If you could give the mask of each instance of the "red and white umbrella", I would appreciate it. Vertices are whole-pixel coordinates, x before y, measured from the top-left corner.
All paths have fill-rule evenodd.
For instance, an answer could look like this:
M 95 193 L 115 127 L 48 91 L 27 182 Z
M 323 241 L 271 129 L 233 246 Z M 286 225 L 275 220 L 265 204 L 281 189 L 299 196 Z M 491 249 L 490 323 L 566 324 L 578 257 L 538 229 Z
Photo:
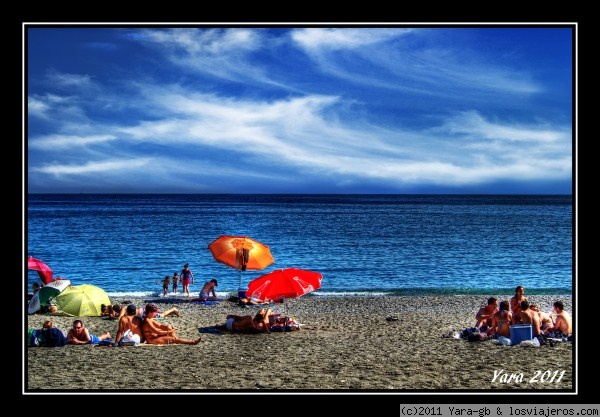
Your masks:
M 32 314 L 49 304 L 50 301 L 61 293 L 71 285 L 70 280 L 64 279 L 57 279 L 42 287 L 35 293 L 29 303 L 28 308 L 28 314 Z

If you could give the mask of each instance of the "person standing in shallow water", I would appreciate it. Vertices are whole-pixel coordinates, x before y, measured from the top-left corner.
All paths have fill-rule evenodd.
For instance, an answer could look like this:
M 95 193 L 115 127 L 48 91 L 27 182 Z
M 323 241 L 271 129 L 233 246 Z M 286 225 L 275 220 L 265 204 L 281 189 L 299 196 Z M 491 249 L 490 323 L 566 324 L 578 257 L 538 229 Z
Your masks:
M 189 270 L 189 265 L 190 264 L 186 263 L 183 268 L 181 272 L 182 289 L 182 293 L 186 294 L 189 296 L 190 295 L 189 288 L 190 283 L 193 284 L 195 279 L 194 275 L 190 269 Z
M 177 295 L 178 289 L 179 276 L 177 272 L 174 272 L 172 280 L 172 292 Z
M 163 284 L 163 295 L 166 296 L 168 295 L 169 287 L 171 282 L 170 280 L 170 276 L 169 277 L 168 275 L 164 277 L 166 278 L 157 282 Z

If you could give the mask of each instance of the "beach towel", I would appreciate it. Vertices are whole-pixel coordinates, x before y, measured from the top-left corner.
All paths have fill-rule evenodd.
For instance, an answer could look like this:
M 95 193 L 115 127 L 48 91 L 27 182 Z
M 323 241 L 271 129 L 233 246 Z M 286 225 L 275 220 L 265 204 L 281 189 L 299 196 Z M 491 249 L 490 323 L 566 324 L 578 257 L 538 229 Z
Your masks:
M 193 303 L 198 304 L 209 305 L 213 305 L 217 304 L 220 300 L 208 300 L 204 301 L 192 301 Z

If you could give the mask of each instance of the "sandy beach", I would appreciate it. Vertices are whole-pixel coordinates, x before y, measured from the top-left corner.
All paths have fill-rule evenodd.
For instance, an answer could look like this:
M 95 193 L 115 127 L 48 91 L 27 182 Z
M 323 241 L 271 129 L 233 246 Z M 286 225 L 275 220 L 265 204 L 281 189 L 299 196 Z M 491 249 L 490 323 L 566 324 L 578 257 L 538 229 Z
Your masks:
M 209 305 L 165 300 L 152 300 L 162 311 L 174 305 L 181 311 L 181 317 L 167 317 L 162 321 L 175 325 L 178 337 L 192 339 L 202 336 L 202 342 L 195 346 L 185 345 L 122 347 L 78 346 L 24 349 L 24 394 L 64 392 L 72 393 L 129 390 L 133 393 L 236 393 L 279 392 L 360 393 L 383 392 L 390 393 L 474 391 L 479 392 L 537 392 L 541 390 L 575 392 L 574 369 L 575 343 L 565 342 L 535 347 L 497 345 L 494 341 L 472 342 L 446 337 L 474 325 L 475 313 L 488 297 L 482 296 L 463 296 L 331 298 L 305 296 L 288 302 L 287 314 L 303 325 L 300 331 L 264 334 L 237 334 L 228 332 L 202 333 L 206 328 L 224 323 L 227 314 L 255 314 L 259 306 L 242 307 L 228 300 Z M 67 332 L 75 318 L 41 314 L 26 316 L 27 328 L 40 328 L 45 319 L 51 318 L 57 327 Z M 94 335 L 106 332 L 116 335 L 117 321 L 97 317 L 85 317 L 84 324 Z M 530 296 L 530 301 L 539 304 L 543 311 L 550 311 L 553 300 L 561 299 L 571 313 L 571 297 Z M 142 306 L 148 299 L 113 299 L 113 303 L 133 302 Z M 284 304 L 274 304 L 274 313 L 286 313 Z M 500 300 L 509 299 L 512 295 L 493 295 Z

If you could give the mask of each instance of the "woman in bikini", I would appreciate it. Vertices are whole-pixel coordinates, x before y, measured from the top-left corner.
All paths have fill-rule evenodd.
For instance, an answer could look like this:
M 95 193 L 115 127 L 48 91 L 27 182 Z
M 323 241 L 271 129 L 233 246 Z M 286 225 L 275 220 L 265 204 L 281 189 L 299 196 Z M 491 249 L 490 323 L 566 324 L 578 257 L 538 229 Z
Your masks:
M 512 315 L 512 324 L 520 324 L 521 322 L 520 316 L 521 308 L 521 301 L 528 301 L 524 294 L 525 290 L 523 286 L 517 286 L 515 290 L 515 294 L 510 300 L 510 307 Z
M 509 310 L 510 306 L 508 301 L 502 301 L 499 305 L 499 310 L 493 317 L 493 324 L 492 326 L 498 336 L 510 337 L 510 326 L 512 322 L 512 315 Z
M 146 307 L 145 317 L 142 324 L 142 330 L 146 343 L 159 345 L 164 344 L 185 344 L 196 345 L 201 341 L 201 337 L 195 340 L 181 339 L 176 336 L 174 326 L 163 323 L 159 323 L 154 319 L 159 308 L 152 304 L 148 304 Z

